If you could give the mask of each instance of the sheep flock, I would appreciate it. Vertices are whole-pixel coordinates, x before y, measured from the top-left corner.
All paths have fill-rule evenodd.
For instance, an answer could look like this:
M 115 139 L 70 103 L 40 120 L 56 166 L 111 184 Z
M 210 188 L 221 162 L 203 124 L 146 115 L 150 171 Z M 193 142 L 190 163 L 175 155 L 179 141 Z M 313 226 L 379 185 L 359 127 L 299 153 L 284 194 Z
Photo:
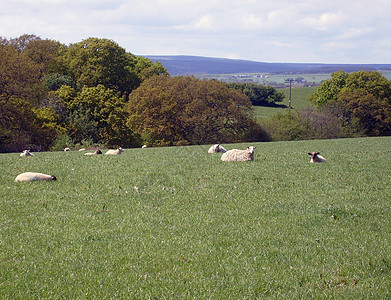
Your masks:
M 208 149 L 208 153 L 222 153 L 221 158 L 222 162 L 235 162 L 254 161 L 255 157 L 255 152 L 256 146 L 249 146 L 242 150 L 238 149 L 234 149 L 228 150 L 219 144 L 215 144 Z M 25 172 L 20 174 L 15 178 L 14 182 L 50 181 L 57 180 L 56 176 L 52 175 L 48 175 L 43 173 L 31 172 Z M 326 159 L 320 155 L 320 152 L 307 152 L 311 156 L 310 163 L 319 163 L 326 162 Z M 119 155 L 125 150 L 120 147 L 116 149 L 110 149 L 106 151 L 105 155 Z M 99 155 L 103 154 L 101 150 L 97 149 L 93 152 L 88 152 L 83 155 L 90 156 Z M 20 155 L 20 157 L 31 156 L 35 155 L 28 150 L 24 150 Z M 65 152 L 72 151 L 68 147 L 64 149 Z M 81 149 L 78 151 L 84 151 L 87 149 Z M 145 148 L 148 146 L 145 145 L 141 148 Z

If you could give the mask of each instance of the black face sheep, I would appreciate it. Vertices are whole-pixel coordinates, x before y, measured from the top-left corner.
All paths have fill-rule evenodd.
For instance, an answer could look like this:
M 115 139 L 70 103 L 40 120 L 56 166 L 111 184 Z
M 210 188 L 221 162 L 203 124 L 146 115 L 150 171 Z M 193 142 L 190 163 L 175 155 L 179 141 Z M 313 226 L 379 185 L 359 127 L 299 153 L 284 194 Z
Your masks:
M 311 157 L 310 163 L 317 163 L 326 162 L 326 159 L 320 155 L 319 154 L 321 153 L 317 152 L 311 152 L 313 153 L 308 153 Z
M 226 152 L 221 156 L 221 160 L 223 161 L 230 162 L 249 161 L 253 161 L 254 159 L 254 151 L 256 148 L 255 146 L 251 146 L 246 148 L 246 150 L 243 150 L 233 149 Z
M 115 150 L 111 149 L 106 152 L 105 155 L 118 155 L 122 153 L 123 152 L 125 151 L 120 147 L 119 148 Z
M 65 152 L 70 151 L 72 150 L 68 147 L 64 148 L 64 150 Z
M 56 177 L 53 175 L 49 175 L 41 173 L 29 172 L 24 172 L 26 173 L 22 173 L 17 176 L 14 181 L 17 182 L 25 182 L 40 181 L 45 180 L 47 181 L 56 180 Z
M 101 150 L 98 149 L 94 152 L 90 153 L 86 153 L 83 155 L 87 156 L 96 155 L 102 154 Z
M 208 153 L 224 153 L 228 151 L 224 148 L 224 147 L 219 144 L 214 144 L 216 145 L 211 146 L 208 151 Z
M 20 155 L 20 157 L 29 156 L 33 156 L 35 155 L 28 150 L 24 150 Z

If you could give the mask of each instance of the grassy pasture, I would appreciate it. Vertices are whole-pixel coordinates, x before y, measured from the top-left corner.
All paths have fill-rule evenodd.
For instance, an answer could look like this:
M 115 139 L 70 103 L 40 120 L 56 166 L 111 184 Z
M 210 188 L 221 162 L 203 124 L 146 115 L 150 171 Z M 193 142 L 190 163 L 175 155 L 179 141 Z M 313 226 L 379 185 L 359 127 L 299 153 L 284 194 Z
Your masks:
M 293 87 L 291 93 L 292 93 L 291 97 L 292 101 L 291 102 L 291 106 L 296 109 L 302 109 L 309 106 L 310 104 L 307 99 L 309 95 L 317 89 L 317 87 Z M 277 112 L 284 112 L 285 108 L 273 107 L 257 106 L 253 106 L 256 120 L 260 121 L 268 117 Z M 285 97 L 282 103 L 278 104 L 285 104 L 288 108 L 289 102 L 289 88 L 277 89 L 284 93 Z
M 126 149 L 122 155 L 85 157 L 81 152 L 36 153 L 34 157 L 20 158 L 18 154 L 0 154 L 0 196 L 0 294 L 3 299 L 73 298 L 98 299 L 107 298 L 232 299 L 283 298 L 352 299 L 387 299 L 391 294 L 391 138 L 371 138 L 264 143 L 257 143 L 255 162 L 225 163 L 220 160 L 220 154 L 206 154 L 208 146 L 135 149 Z M 59 180 L 52 182 L 13 183 L 15 176 L 23 171 L 37 171 L 55 175 Z M 323 164 L 309 164 L 309 151 L 319 151 L 328 161 Z M 223 145 L 230 149 L 246 145 Z

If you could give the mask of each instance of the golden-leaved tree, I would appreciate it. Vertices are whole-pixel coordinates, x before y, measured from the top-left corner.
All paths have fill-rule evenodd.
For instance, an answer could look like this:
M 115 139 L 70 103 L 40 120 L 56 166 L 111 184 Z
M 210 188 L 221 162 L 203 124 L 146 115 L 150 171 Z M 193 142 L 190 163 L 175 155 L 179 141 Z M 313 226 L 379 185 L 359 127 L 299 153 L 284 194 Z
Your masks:
M 155 76 L 145 80 L 136 90 L 131 93 L 126 109 L 129 115 L 127 124 L 135 132 L 141 135 L 147 144 L 158 146 L 218 143 L 228 143 L 250 141 L 259 141 L 267 139 L 260 127 L 253 119 L 251 103 L 247 96 L 238 91 L 229 88 L 224 84 L 215 80 L 202 80 L 187 76 L 170 77 L 166 76 Z

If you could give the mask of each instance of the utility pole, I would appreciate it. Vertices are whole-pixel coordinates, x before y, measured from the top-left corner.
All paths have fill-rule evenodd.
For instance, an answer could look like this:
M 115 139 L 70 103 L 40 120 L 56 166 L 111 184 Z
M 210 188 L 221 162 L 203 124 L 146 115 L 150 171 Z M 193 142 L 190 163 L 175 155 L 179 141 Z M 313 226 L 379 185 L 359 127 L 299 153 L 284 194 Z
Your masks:
M 291 105 L 291 88 L 292 82 L 295 80 L 292 78 L 287 78 L 286 80 L 285 78 L 285 83 L 289 83 L 289 102 L 288 107 L 291 108 L 292 108 Z

